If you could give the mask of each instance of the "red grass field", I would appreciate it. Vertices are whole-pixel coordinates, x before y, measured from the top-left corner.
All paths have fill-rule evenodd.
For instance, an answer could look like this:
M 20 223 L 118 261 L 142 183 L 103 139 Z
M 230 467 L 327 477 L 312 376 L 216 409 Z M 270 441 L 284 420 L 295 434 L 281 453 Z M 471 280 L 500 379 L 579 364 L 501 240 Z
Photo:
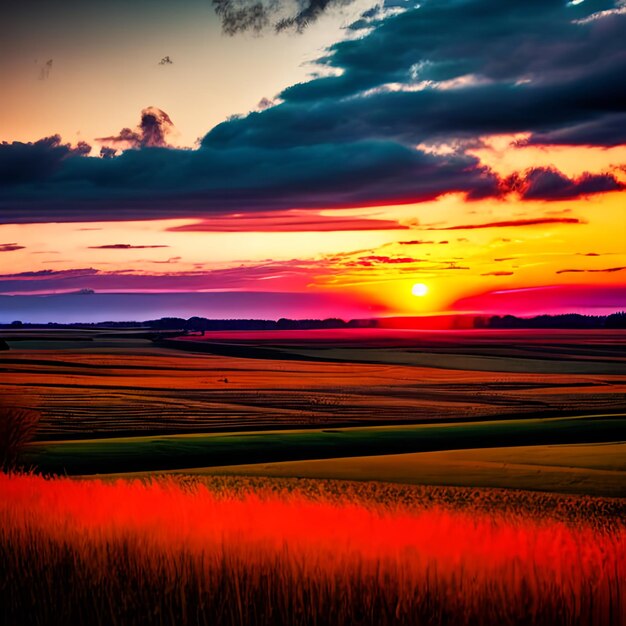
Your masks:
M 6 625 L 55 624 L 149 625 L 156 624 L 269 625 L 420 624 L 505 625 L 510 624 L 615 626 L 626 622 L 626 529 L 621 525 L 604 532 L 583 522 L 565 523 L 538 517 L 457 511 L 435 507 L 411 509 L 395 504 L 382 505 L 307 498 L 300 493 L 211 491 L 202 484 L 171 480 L 101 482 L 0 474 L 0 607 Z

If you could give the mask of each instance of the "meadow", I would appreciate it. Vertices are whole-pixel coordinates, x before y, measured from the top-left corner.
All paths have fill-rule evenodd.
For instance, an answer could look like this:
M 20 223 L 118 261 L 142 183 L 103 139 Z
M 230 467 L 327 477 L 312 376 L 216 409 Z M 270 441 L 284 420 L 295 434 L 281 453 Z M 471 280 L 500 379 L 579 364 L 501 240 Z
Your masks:
M 178 482 L 172 479 L 103 482 L 0 474 L 0 562 L 3 584 L 0 588 L 2 610 L 7 624 L 268 624 L 290 625 L 321 624 L 455 624 L 613 625 L 625 622 L 626 528 L 616 522 L 608 531 L 583 521 L 569 521 L 450 507 L 419 507 L 354 499 L 310 498 L 297 489 L 281 495 L 265 488 L 212 490 L 200 482 Z

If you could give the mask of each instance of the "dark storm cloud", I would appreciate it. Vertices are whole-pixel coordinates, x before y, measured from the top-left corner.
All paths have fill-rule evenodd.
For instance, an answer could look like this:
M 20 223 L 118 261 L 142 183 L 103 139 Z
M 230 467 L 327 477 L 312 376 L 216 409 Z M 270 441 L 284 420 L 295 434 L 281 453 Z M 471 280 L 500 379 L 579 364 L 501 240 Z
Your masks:
M 626 106 L 626 54 L 622 41 L 626 23 L 626 15 L 614 14 L 584 23 L 575 21 L 614 6 L 615 2 L 591 0 L 577 6 L 568 6 L 561 0 L 508 0 L 429 1 L 421 6 L 374 22 L 374 31 L 360 38 L 340 42 L 332 46 L 322 63 L 341 72 L 340 76 L 323 77 L 289 87 L 280 96 L 285 102 L 269 111 L 219 126 L 209 133 L 204 141 L 216 145 L 235 143 L 286 145 L 314 141 L 348 141 L 357 136 L 381 136 L 412 143 L 497 133 L 566 133 L 587 125 L 587 142 L 613 145 L 622 141 L 626 132 L 622 113 Z
M 16 243 L 3 243 L 5 244 L 0 244 L 0 253 L 3 252 L 10 252 L 25 249 L 25 246 L 22 246 Z
M 626 71 L 626 62 L 618 68 L 608 70 L 602 75 L 585 76 L 578 80 L 570 80 L 568 84 L 519 86 L 504 84 L 477 85 L 454 89 L 425 88 L 420 91 L 375 92 L 349 97 L 329 97 L 320 92 L 318 99 L 290 100 L 288 94 L 283 93 L 284 102 L 263 112 L 255 112 L 243 118 L 228 121 L 217 126 L 204 137 L 202 145 L 226 148 L 244 145 L 286 147 L 294 145 L 308 145 L 321 142 L 348 142 L 364 136 L 383 138 L 408 144 L 415 144 L 473 138 L 482 135 L 519 133 L 553 128 L 565 133 L 581 119 L 603 115 L 607 108 L 619 107 L 626 108 L 626 81 L 621 80 Z M 626 128 L 612 134 L 601 130 L 596 137 L 589 135 L 584 143 L 610 146 L 624 143 Z
M 626 114 L 610 114 L 602 115 L 590 121 L 551 130 L 536 132 L 523 143 L 530 145 L 591 145 L 616 146 L 626 143 Z
M 151 106 L 142 110 L 140 124 L 134 131 L 129 128 L 124 128 L 116 135 L 96 139 L 103 143 L 121 144 L 126 147 L 136 148 L 143 147 L 167 147 L 167 142 L 166 137 L 172 130 L 174 126 L 172 121 L 167 113 L 156 107 Z M 101 151 L 101 156 L 106 157 L 115 156 L 108 151 L 105 152 Z
M 88 249 L 96 249 L 119 250 L 149 249 L 162 248 L 168 248 L 168 245 L 143 245 L 121 244 L 104 244 L 106 245 L 94 246 L 89 246 Z
M 356 29 L 362 35 L 333 45 L 319 63 L 339 74 L 310 80 L 284 90 L 276 105 L 222 123 L 207 133 L 197 150 L 165 149 L 172 120 L 159 109 L 145 109 L 138 129 L 127 128 L 103 141 L 119 148 L 133 148 L 114 158 L 88 159 L 62 145 L 18 144 L 0 147 L 0 221 L 136 219 L 185 216 L 206 218 L 233 213 L 369 206 L 426 201 L 450 192 L 464 192 L 470 200 L 498 196 L 511 191 L 511 180 L 503 181 L 464 150 L 479 143 L 481 136 L 500 133 L 527 133 L 529 143 L 586 143 L 615 146 L 626 139 L 626 49 L 623 44 L 626 15 L 610 0 L 588 0 L 575 6 L 559 0 L 428 0 L 418 6 L 410 2 L 403 11 L 370 10 Z M 523 199 L 560 199 L 620 189 L 622 185 L 609 173 L 570 179 L 553 170 L 539 168 L 513 179 Z M 235 11 L 233 23 L 254 30 L 263 27 L 266 5 L 227 1 L 217 7 L 222 17 Z M 317 16 L 332 3 L 315 4 L 307 0 L 290 15 Z M 442 142 L 453 147 L 452 153 L 435 153 L 415 147 Z M 472 225 L 468 228 L 530 225 L 530 221 L 495 222 L 490 225 Z M 532 224 L 580 223 L 576 220 L 532 220 Z M 283 24 L 298 29 L 298 18 Z M 286 7 L 276 3 L 282 18 Z
M 554 168 L 533 168 L 521 174 L 516 174 L 510 177 L 505 183 L 508 189 L 518 192 L 524 200 L 560 200 L 606 192 L 622 190 L 625 186 L 616 180 L 614 176 L 610 174 L 593 175 L 587 172 L 575 180 L 569 178 Z
M 0 221 L 11 222 L 46 221 L 52 219 L 63 221 L 133 219 L 181 216 L 202 216 L 245 211 L 249 212 L 303 208 L 349 207 L 382 202 L 403 203 L 429 200 L 452 191 L 471 193 L 475 197 L 486 197 L 498 192 L 499 180 L 473 157 L 465 155 L 436 156 L 392 142 L 363 141 L 341 145 L 325 144 L 279 150 L 248 148 L 223 150 L 206 147 L 194 151 L 153 148 L 126 151 L 114 159 L 72 159 L 61 172 L 36 186 L 27 187 L 7 185 L 0 189 Z
M 0 142 L 0 195 L 3 187 L 12 187 L 27 183 L 32 183 L 48 179 L 62 168 L 63 163 L 72 157 L 87 155 L 92 148 L 85 143 L 80 143 L 75 147 L 63 143 L 59 135 L 55 135 L 33 142 L 24 143 L 20 142 Z

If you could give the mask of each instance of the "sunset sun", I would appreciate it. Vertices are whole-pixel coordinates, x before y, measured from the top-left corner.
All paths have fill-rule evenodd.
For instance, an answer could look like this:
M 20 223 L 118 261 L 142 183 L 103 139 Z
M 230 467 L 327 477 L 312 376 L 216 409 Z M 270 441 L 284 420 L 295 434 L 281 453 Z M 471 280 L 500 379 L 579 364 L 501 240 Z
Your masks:
M 422 283 L 417 283 L 412 286 L 412 287 L 411 291 L 413 296 L 420 297 L 422 297 L 428 294 L 429 289 L 428 289 L 427 285 L 426 285 Z

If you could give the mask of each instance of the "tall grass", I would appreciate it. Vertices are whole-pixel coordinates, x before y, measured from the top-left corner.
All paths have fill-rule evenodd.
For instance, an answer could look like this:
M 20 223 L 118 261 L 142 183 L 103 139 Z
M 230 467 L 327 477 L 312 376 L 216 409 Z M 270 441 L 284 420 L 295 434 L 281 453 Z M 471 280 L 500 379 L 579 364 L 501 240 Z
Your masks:
M 622 527 L 605 534 L 587 526 L 456 512 L 435 508 L 419 511 L 309 500 L 297 494 L 278 496 L 269 492 L 216 495 L 201 485 L 181 487 L 175 480 L 102 482 L 0 474 L 0 607 L 6 624 L 25 626 L 32 624 L 147 625 L 233 625 L 256 624 L 280 626 L 366 624 L 483 625 L 577 625 L 610 626 L 626 623 L 626 532 Z

